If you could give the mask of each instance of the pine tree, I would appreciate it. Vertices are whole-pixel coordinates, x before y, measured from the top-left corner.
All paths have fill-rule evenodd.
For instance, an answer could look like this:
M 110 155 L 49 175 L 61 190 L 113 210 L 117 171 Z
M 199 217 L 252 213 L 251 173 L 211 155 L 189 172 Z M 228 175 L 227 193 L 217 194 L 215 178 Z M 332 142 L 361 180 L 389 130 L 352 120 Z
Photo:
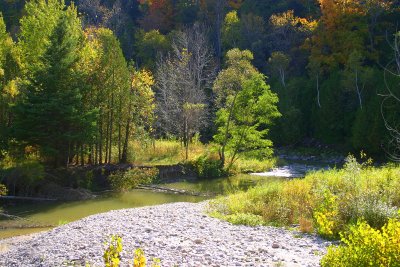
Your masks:
M 68 164 L 75 143 L 89 141 L 95 128 L 95 113 L 91 111 L 84 112 L 82 101 L 82 90 L 79 72 L 74 68 L 78 60 L 79 50 L 82 40 L 81 28 L 75 7 L 71 5 L 59 20 L 49 39 L 50 44 L 42 59 L 42 67 L 35 71 L 30 79 L 24 99 L 16 106 L 16 121 L 15 128 L 16 136 L 25 144 L 37 146 L 45 159 L 55 165 Z

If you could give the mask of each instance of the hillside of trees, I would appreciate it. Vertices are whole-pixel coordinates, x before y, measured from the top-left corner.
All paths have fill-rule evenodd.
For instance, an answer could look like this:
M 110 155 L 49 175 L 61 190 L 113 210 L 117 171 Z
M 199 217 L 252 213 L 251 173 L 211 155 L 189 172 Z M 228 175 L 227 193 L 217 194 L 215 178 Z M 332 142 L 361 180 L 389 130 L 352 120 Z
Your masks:
M 221 145 L 219 152 L 222 163 L 226 163 L 224 151 L 229 149 L 232 163 L 237 153 L 258 150 L 261 158 L 271 155 L 271 146 L 294 146 L 312 143 L 328 145 L 345 153 L 363 150 L 376 158 L 397 157 L 399 152 L 400 94 L 400 48 L 399 43 L 400 2 L 396 0 L 179 0 L 78 0 L 74 2 L 58 0 L 0 0 L 0 133 L 0 158 L 38 155 L 52 166 L 67 166 L 71 164 L 98 164 L 114 162 L 126 162 L 131 154 L 130 140 L 149 140 L 173 137 L 179 139 L 187 149 L 193 136 L 198 134 L 203 142 L 215 142 Z

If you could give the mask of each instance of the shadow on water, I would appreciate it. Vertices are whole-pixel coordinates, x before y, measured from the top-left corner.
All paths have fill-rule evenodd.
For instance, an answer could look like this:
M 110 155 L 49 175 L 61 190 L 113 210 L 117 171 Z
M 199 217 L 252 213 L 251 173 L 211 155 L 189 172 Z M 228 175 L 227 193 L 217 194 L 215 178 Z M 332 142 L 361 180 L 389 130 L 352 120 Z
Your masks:
M 50 228 L 67 222 L 71 222 L 87 216 L 112 210 L 148 206 L 176 202 L 199 202 L 207 198 L 185 195 L 180 195 L 159 193 L 143 190 L 134 190 L 129 192 L 118 194 L 107 194 L 91 200 L 67 202 L 39 203 L 26 203 L 12 207 L 7 207 L 7 213 L 24 218 L 21 220 L 12 220 L 3 218 L 0 222 L 0 238 L 5 238 L 22 234 L 32 233 L 40 231 L 44 228 Z
M 254 175 L 242 174 L 231 177 L 207 180 L 184 181 L 160 185 L 166 188 L 182 190 L 186 192 L 194 192 L 209 196 L 210 197 L 196 196 L 188 194 L 174 194 L 162 192 L 155 192 L 147 190 L 133 190 L 129 192 L 117 194 L 108 193 L 91 200 L 67 202 L 48 202 L 24 203 L 13 206 L 8 206 L 6 209 L 9 214 L 22 217 L 22 220 L 12 220 L 5 218 L 0 218 L 0 239 L 23 234 L 27 234 L 49 229 L 60 224 L 75 221 L 87 216 L 112 210 L 148 206 L 176 202 L 198 202 L 217 195 L 223 195 L 236 192 L 240 190 L 246 190 L 256 185 L 284 179 L 291 177 L 302 177 L 307 171 L 332 167 L 328 165 L 292 162 L 285 166 L 276 168 L 270 172 Z M 290 173 L 296 175 L 280 175 Z

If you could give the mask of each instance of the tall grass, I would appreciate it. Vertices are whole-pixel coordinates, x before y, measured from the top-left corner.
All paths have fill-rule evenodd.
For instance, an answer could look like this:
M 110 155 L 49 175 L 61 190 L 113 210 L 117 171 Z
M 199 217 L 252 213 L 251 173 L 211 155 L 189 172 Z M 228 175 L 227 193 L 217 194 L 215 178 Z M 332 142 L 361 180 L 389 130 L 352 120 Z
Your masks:
M 199 164 L 206 163 L 209 165 L 218 165 L 218 147 L 214 144 L 202 144 L 199 140 L 195 139 L 190 143 L 189 148 L 188 159 L 186 159 L 185 150 L 182 143 L 177 140 L 162 140 L 162 139 L 149 142 L 143 142 L 135 141 L 130 143 L 130 151 L 132 151 L 129 161 L 138 165 L 146 165 L 150 166 L 159 165 L 172 165 L 182 163 L 188 163 L 198 167 Z M 243 157 L 239 157 L 231 171 L 233 173 L 240 173 L 261 172 L 266 171 L 275 166 L 277 162 L 276 158 L 264 159 L 265 160 L 251 159 Z M 214 170 L 223 173 L 221 170 Z
M 276 181 L 253 188 L 246 192 L 240 192 L 229 196 L 216 199 L 210 204 L 213 215 L 235 223 L 237 215 L 243 218 L 243 214 L 251 214 L 263 217 L 263 224 L 285 225 L 300 224 L 300 228 L 305 231 L 315 231 L 328 238 L 338 239 L 340 232 L 357 223 L 360 219 L 365 220 L 371 227 L 380 228 L 390 219 L 398 216 L 397 210 L 400 206 L 400 167 L 394 165 L 377 168 L 357 163 L 354 157 L 348 157 L 347 163 L 343 169 L 313 172 L 307 175 L 304 179 L 300 179 Z
M 130 143 L 132 154 L 130 158 L 130 161 L 136 164 L 151 165 L 171 165 L 180 163 L 186 161 L 185 150 L 182 143 L 176 140 L 163 140 L 162 139 L 149 142 L 143 142 L 135 141 Z M 188 161 L 193 160 L 199 157 L 203 154 L 208 150 L 208 146 L 201 143 L 201 142 L 194 140 L 189 146 L 189 156 Z

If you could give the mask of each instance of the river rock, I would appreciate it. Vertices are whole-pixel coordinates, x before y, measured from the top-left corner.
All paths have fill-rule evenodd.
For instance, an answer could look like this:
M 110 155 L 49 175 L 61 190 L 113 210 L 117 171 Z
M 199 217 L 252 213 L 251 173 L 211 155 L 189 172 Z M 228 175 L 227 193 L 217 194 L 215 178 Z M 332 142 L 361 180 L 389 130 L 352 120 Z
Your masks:
M 141 247 L 150 260 L 154 256 L 161 259 L 161 266 L 273 266 L 278 261 L 285 262 L 285 266 L 319 266 L 319 262 L 327 247 L 330 243 L 314 235 L 306 235 L 302 238 L 295 238 L 298 233 L 279 228 L 267 226 L 259 227 L 239 226 L 204 215 L 208 203 L 176 203 L 157 206 L 112 211 L 87 217 L 83 219 L 61 226 L 49 231 L 37 234 L 28 239 L 21 239 L 5 250 L 0 252 L 0 266 L 32 267 L 40 266 L 53 267 L 86 262 L 94 266 L 104 266 L 102 257 L 105 247 L 104 242 L 109 242 L 111 234 L 117 234 L 121 236 L 123 241 L 123 252 L 121 256 L 121 267 L 129 266 L 132 261 L 133 251 L 137 248 Z M 279 246 L 284 243 L 287 249 L 275 249 L 271 250 L 265 249 Z M 0 241 L 0 245 L 6 242 L 11 244 L 13 239 Z

